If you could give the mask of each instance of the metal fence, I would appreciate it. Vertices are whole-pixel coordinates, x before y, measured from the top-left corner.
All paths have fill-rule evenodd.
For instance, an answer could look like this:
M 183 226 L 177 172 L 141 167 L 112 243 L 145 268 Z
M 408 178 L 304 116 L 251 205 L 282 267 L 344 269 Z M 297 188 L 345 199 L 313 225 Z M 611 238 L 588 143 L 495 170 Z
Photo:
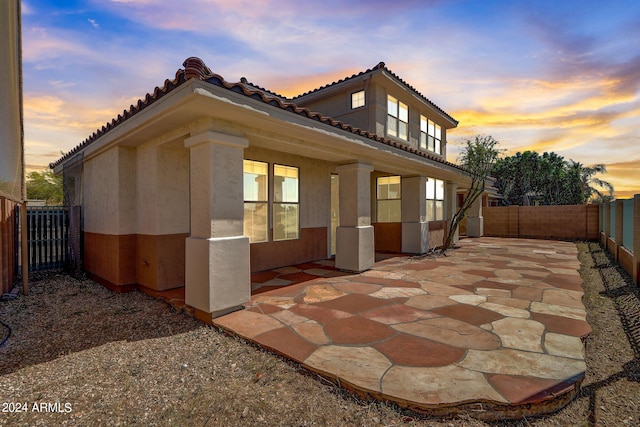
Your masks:
M 41 207 L 27 207 L 27 223 L 29 271 L 38 271 L 63 269 L 67 260 L 69 217 L 67 207 L 61 206 L 45 206 Z M 18 255 L 19 266 L 23 262 Z

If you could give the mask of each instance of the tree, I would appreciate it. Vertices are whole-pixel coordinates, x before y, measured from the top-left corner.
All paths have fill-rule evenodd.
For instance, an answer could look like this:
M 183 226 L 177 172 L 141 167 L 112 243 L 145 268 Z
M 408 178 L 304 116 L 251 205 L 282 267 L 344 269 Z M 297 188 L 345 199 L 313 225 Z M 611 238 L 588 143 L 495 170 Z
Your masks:
M 537 152 L 526 151 L 512 156 L 499 159 L 492 170 L 492 175 L 496 180 L 496 186 L 504 204 L 526 206 L 536 203 L 544 205 L 566 205 L 586 203 L 594 194 L 603 196 L 593 185 L 607 188 L 612 195 L 613 187 L 604 181 L 597 179 L 593 175 L 606 171 L 603 165 L 595 165 L 591 167 L 586 167 L 579 163 L 572 161 L 565 161 L 563 157 L 553 152 L 549 153 L 545 152 L 541 157 Z
M 48 170 L 40 172 L 35 171 L 28 174 L 26 183 L 27 189 L 27 198 L 29 199 L 46 200 L 47 205 L 58 205 L 63 203 L 63 180 L 62 176 L 55 176 L 51 170 Z
M 463 201 L 454 215 L 450 223 L 446 239 L 441 249 L 442 253 L 449 249 L 453 241 L 453 238 L 459 224 L 466 215 L 467 211 L 482 194 L 485 189 L 485 182 L 498 158 L 500 151 L 498 147 L 499 142 L 490 136 L 476 135 L 473 140 L 466 140 L 466 146 L 463 150 L 459 158 L 460 165 L 464 168 L 464 173 L 472 180 Z
M 586 203 L 593 200 L 613 200 L 614 187 L 610 183 L 595 177 L 596 174 L 602 174 L 607 172 L 605 164 L 597 164 L 590 166 L 585 166 L 578 162 L 571 160 L 570 163 L 570 167 L 579 175 L 582 203 Z M 606 190 L 605 194 L 597 188 L 596 187 Z

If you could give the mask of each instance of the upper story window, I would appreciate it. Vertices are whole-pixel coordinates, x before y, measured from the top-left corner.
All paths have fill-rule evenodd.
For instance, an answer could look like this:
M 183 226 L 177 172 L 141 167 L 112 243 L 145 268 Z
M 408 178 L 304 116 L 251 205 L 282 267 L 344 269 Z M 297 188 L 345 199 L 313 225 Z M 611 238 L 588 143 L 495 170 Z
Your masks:
M 365 105 L 365 91 L 363 90 L 351 94 L 351 108 L 354 109 L 361 107 Z
M 420 140 L 419 144 L 421 149 L 425 150 L 427 149 L 428 125 L 428 120 L 425 116 L 421 115 L 420 118 Z
M 408 106 L 394 97 L 389 95 L 388 96 L 388 111 L 387 133 L 388 135 L 397 137 L 404 140 L 408 140 Z
M 435 153 L 440 154 L 440 141 L 442 138 L 442 129 L 439 124 L 434 123 L 433 120 L 429 120 L 427 130 L 428 128 L 427 149 Z
M 421 115 L 420 120 L 420 148 L 429 150 L 438 154 L 441 154 L 441 126 Z
M 377 222 L 401 222 L 401 176 L 389 176 L 387 177 L 377 177 Z

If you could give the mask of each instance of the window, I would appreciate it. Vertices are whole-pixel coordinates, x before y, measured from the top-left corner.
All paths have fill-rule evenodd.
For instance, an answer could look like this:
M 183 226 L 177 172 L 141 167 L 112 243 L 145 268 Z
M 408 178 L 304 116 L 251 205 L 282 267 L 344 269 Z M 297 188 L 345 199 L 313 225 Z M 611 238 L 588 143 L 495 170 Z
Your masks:
M 299 193 L 298 168 L 279 165 L 274 165 L 273 216 L 273 239 L 276 241 L 282 240 L 297 239 L 299 236 Z
M 426 220 L 431 221 L 444 220 L 444 181 L 431 178 L 428 177 L 426 189 Z
M 365 93 L 363 89 L 362 91 L 356 92 L 351 94 L 351 108 L 354 109 L 361 107 L 365 105 Z
M 401 176 L 390 176 L 388 177 L 381 177 L 377 178 L 377 222 L 401 222 Z
M 438 154 L 441 154 L 441 126 L 421 115 L 420 120 L 420 148 L 432 151 Z
M 441 126 L 430 120 L 428 120 L 427 127 L 427 149 L 436 153 L 439 154 L 441 153 Z M 422 124 L 421 126 L 421 132 L 422 130 Z
M 244 160 L 243 166 L 244 174 L 244 235 L 249 237 L 251 243 L 262 242 L 268 241 L 268 164 L 263 162 Z
M 390 95 L 388 95 L 388 111 L 387 133 L 388 135 L 397 137 L 404 140 L 408 140 L 408 106 Z
M 421 115 L 420 118 L 420 149 L 426 150 L 427 148 L 428 124 L 428 120 L 425 116 Z

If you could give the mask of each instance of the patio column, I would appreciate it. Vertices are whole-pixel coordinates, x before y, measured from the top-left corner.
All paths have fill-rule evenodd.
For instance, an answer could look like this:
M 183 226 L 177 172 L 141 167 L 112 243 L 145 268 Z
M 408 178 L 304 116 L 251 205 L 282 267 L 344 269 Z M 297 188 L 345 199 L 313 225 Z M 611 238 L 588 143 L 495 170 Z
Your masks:
M 482 204 L 482 198 L 480 195 L 474 202 L 469 209 L 467 215 L 467 236 L 472 237 L 483 237 L 483 227 Z
M 186 303 L 196 309 L 196 315 L 206 321 L 235 310 L 250 299 L 250 251 L 249 238 L 243 235 L 244 206 L 243 201 L 243 153 L 248 144 L 247 139 L 209 131 L 185 139 L 185 145 L 190 151 L 190 235 L 186 240 L 185 292 Z
M 339 191 L 340 219 L 340 225 L 336 231 L 336 253 L 335 266 L 340 269 L 358 272 L 370 269 L 375 264 L 374 231 L 371 222 L 371 200 L 370 189 L 372 166 L 364 163 L 355 163 L 340 166 L 336 168 L 340 181 Z
M 402 245 L 401 250 L 405 253 L 422 254 L 428 252 L 428 224 L 426 221 L 426 186 L 427 178 L 423 176 L 415 177 L 403 177 L 401 182 L 402 188 Z
M 445 189 L 445 205 L 446 203 L 445 217 L 448 222 L 448 228 L 453 218 L 453 217 L 457 211 L 457 191 L 458 185 L 452 182 L 447 182 Z M 452 244 L 459 242 L 458 235 L 458 227 L 456 227 Z

